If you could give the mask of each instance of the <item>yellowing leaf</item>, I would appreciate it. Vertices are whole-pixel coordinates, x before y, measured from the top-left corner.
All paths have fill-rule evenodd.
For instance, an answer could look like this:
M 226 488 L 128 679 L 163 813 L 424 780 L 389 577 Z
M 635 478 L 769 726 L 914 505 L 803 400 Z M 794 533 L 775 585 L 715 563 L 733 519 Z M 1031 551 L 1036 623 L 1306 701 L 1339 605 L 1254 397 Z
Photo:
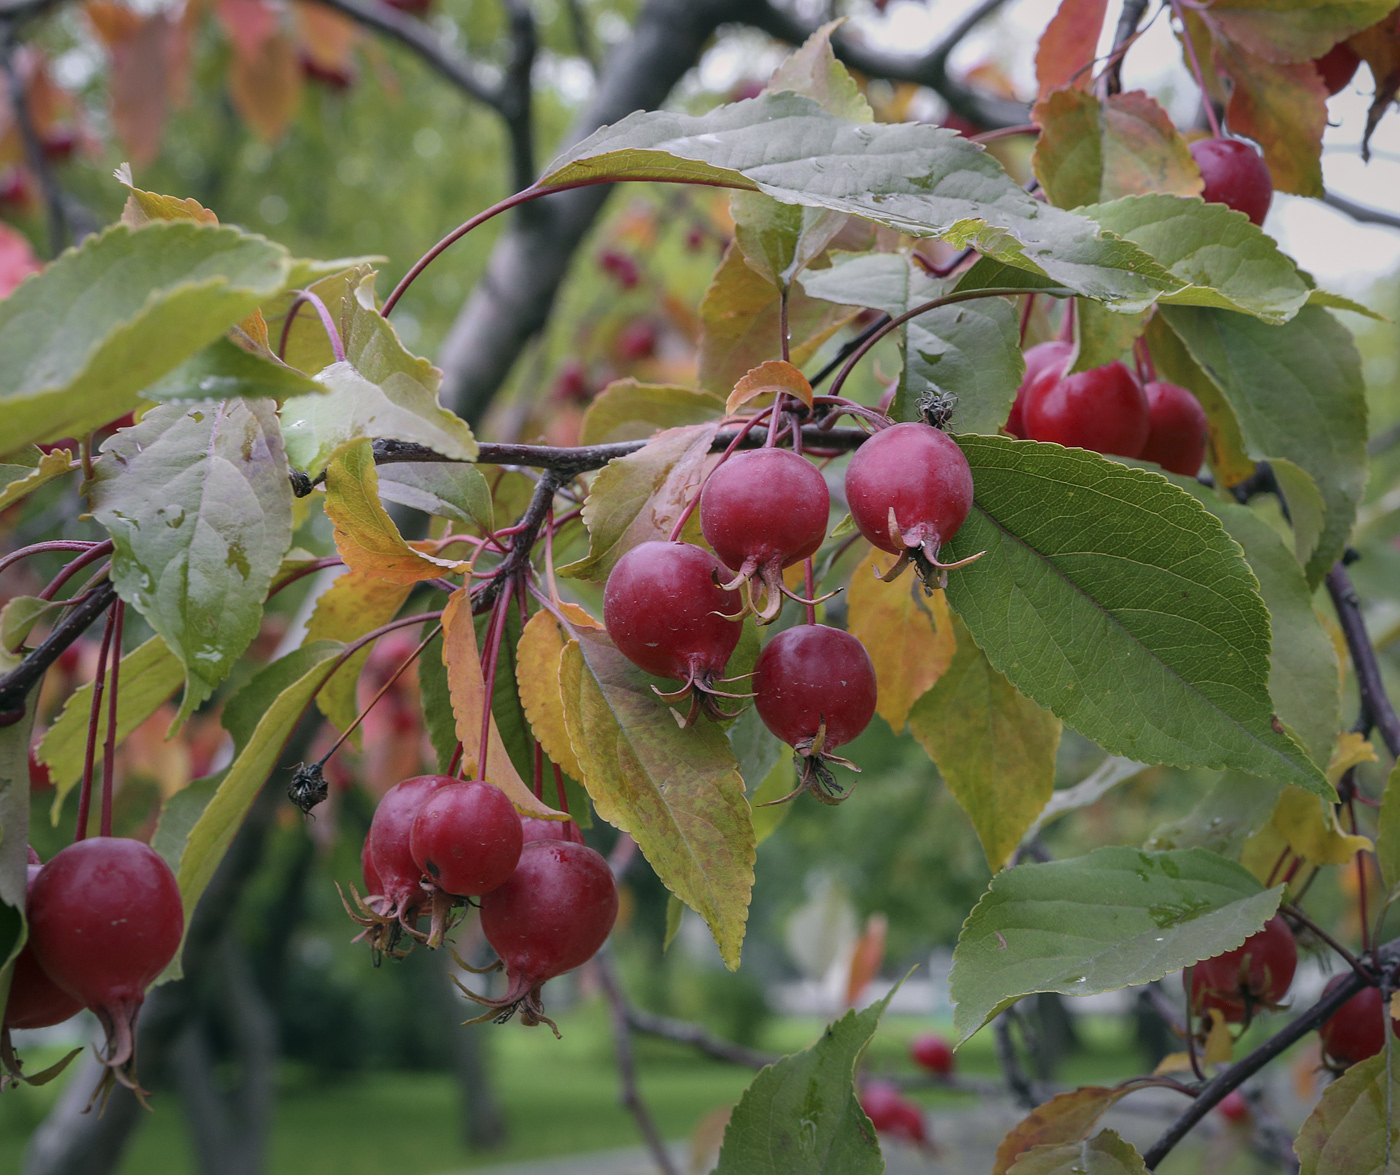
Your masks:
M 299 108 L 303 90 L 301 69 L 296 49 L 289 37 L 280 31 L 267 39 L 252 53 L 235 53 L 229 65 L 229 90 L 235 109 L 258 136 L 270 144 L 279 140 Z
M 1338 823 L 1335 808 L 1314 795 L 1299 788 L 1289 787 L 1280 796 L 1269 823 L 1247 842 L 1240 862 L 1265 881 L 1286 845 L 1312 866 L 1339 865 L 1349 862 L 1356 852 L 1372 849 L 1368 837 L 1344 834 Z
M 1007 1133 L 997 1148 L 992 1175 L 1005 1175 L 1020 1156 L 1033 1147 L 1073 1143 L 1083 1139 L 1103 1115 L 1126 1091 L 1102 1087 L 1088 1086 L 1061 1094 L 1038 1106 Z
M 192 198 L 179 198 L 143 190 L 135 186 L 130 165 L 124 162 L 114 173 L 117 180 L 129 189 L 129 195 L 121 217 L 122 222 L 135 227 L 140 227 L 155 220 L 169 220 L 190 219 L 203 224 L 218 225 L 217 215 Z
M 304 644 L 325 638 L 347 644 L 387 623 L 396 616 L 412 589 L 412 584 L 387 580 L 366 572 L 352 570 L 340 575 L 319 597 L 307 626 Z M 335 672 L 317 695 L 317 704 L 322 714 L 342 731 L 347 730 L 359 713 L 357 687 L 361 673 L 373 647 L 368 644 L 349 658 Z M 358 728 L 352 737 L 356 746 L 361 744 Z
M 567 775 L 576 780 L 583 781 L 583 772 L 568 737 L 560 679 L 560 664 L 564 649 L 571 637 L 549 611 L 541 609 L 528 620 L 518 643 L 516 663 L 518 693 L 532 731 L 547 756 Z M 569 620 L 577 626 L 598 630 L 602 628 L 578 605 L 563 603 L 562 609 Z
M 468 777 L 480 778 L 500 788 L 523 815 L 563 820 L 564 816 L 539 800 L 520 777 L 503 743 L 494 716 L 489 722 L 485 772 L 479 774 L 482 726 L 487 701 L 468 592 L 464 587 L 452 593 L 442 617 L 444 640 L 442 656 L 445 666 L 458 739 L 462 742 L 464 771 Z
M 1165 1055 L 1153 1071 L 1153 1076 L 1159 1076 L 1192 1071 L 1192 1067 L 1189 1052 L 1175 1052 Z
M 754 875 L 755 845 L 753 825 L 744 785 L 727 738 L 718 726 L 705 720 L 685 730 L 678 727 L 667 707 L 654 695 L 648 680 L 599 632 L 582 632 L 563 651 L 561 680 L 568 733 L 595 808 L 603 819 L 633 836 L 662 883 L 708 922 L 727 967 L 737 969 Z
M 25 463 L 0 466 L 6 476 L 0 486 L 0 510 L 7 508 L 44 484 L 68 472 L 72 468 L 73 454 L 67 449 L 57 449 L 41 455 L 38 450 L 29 450 L 18 458 Z M 31 456 L 38 458 L 37 462 L 29 461 Z
M 1216 63 L 1234 82 L 1225 115 L 1232 131 L 1256 140 L 1261 146 L 1276 190 L 1302 196 L 1322 196 L 1323 184 L 1320 158 L 1323 132 L 1327 124 L 1326 89 L 1312 62 L 1278 63 L 1247 53 L 1228 43 L 1217 43 Z
M 1328 782 L 1335 787 L 1347 770 L 1363 763 L 1378 761 L 1374 748 L 1364 735 L 1357 732 L 1349 731 L 1340 734 L 1326 770 Z
M 1061 0 L 1059 7 L 1039 39 L 1035 57 L 1035 68 L 1040 99 L 1061 87 L 1070 86 L 1086 89 L 1092 80 L 1092 67 L 1107 8 L 1107 0 Z
M 803 373 L 790 363 L 780 360 L 769 360 L 747 372 L 735 385 L 727 401 L 725 408 L 726 413 L 733 413 L 742 405 L 762 395 L 790 394 L 798 398 L 809 408 L 813 405 L 813 389 Z
M 848 628 L 869 650 L 877 677 L 877 711 L 896 732 L 902 731 L 916 701 L 931 689 L 951 663 L 958 644 L 942 590 L 926 597 L 917 579 L 906 575 L 886 584 L 873 574 L 885 556 L 873 550 L 854 569 L 848 593 Z
M 1203 1059 L 1207 1065 L 1227 1065 L 1232 1061 L 1234 1041 L 1229 1025 L 1220 1009 L 1212 1008 L 1208 1010 L 1210 1023 L 1203 1052 Z
M 349 569 L 392 583 L 409 584 L 438 577 L 446 572 L 463 570 L 465 563 L 433 557 L 420 548 L 427 545 L 406 543 L 380 500 L 372 450 L 369 442 L 358 442 L 337 453 L 327 465 L 325 512 L 333 523 L 336 548 Z
M 931 757 L 958 803 L 970 817 L 993 872 L 1003 867 L 1053 794 L 1055 758 L 1061 730 L 1060 721 L 1018 692 L 988 661 L 959 620 L 954 622 L 957 650 L 947 670 L 909 713 L 909 729 Z

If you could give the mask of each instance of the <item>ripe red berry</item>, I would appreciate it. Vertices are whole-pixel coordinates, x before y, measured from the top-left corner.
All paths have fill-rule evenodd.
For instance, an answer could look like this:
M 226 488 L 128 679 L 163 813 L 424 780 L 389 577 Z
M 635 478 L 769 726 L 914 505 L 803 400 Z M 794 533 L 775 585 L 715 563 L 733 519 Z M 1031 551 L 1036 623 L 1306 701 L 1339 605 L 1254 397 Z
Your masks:
M 1104 366 L 1061 378 L 1055 369 L 1044 369 L 1028 388 L 1024 408 L 1024 422 L 1028 436 L 1036 440 L 1135 458 L 1140 455 L 1150 432 L 1150 408 L 1144 392 L 1136 377 L 1122 362 L 1115 361 Z
M 1250 1116 L 1250 1109 L 1248 1103 L 1242 1094 L 1237 1090 L 1233 1090 L 1220 1101 L 1216 1108 L 1227 1121 L 1236 1124 L 1246 1121 Z
M 165 861 L 146 844 L 128 838 L 96 837 L 70 844 L 40 869 L 29 892 L 30 941 L 39 964 L 59 986 L 96 1012 L 108 1035 L 107 1065 L 124 1069 L 132 1058 L 134 1021 L 147 989 L 174 957 L 184 933 L 183 905 L 176 879 Z
M 612 277 L 623 290 L 632 290 L 639 282 L 639 270 L 633 258 L 615 249 L 605 249 L 598 256 L 598 263 L 601 269 Z
M 1292 933 L 1282 915 L 1274 915 L 1260 931 L 1251 936 L 1239 947 L 1198 963 L 1191 970 L 1190 994 L 1193 1010 L 1202 1016 L 1212 1008 L 1219 1009 L 1227 1021 L 1241 1022 L 1250 1017 L 1255 1007 L 1275 1007 L 1289 990 L 1297 965 L 1297 946 Z
M 539 840 L 549 840 L 568 841 L 583 844 L 582 834 L 577 823 L 572 820 L 562 821 L 530 817 L 522 817 L 523 843 Z
M 701 532 L 723 562 L 739 576 L 728 586 L 746 585 L 757 577 L 769 593 L 767 605 L 760 613 L 761 623 L 775 618 L 784 594 L 781 570 L 814 554 L 824 540 L 830 511 L 829 492 L 824 478 L 812 463 L 788 449 L 764 448 L 735 454 L 716 469 L 705 484 L 700 499 Z
M 862 1089 L 859 1100 L 862 1108 L 877 1131 L 922 1146 L 926 1141 L 923 1117 L 918 1108 L 904 1098 L 897 1087 L 887 1081 L 868 1081 Z
M 845 487 L 848 508 L 860 532 L 876 547 L 903 556 L 890 575 L 901 569 L 905 558 L 915 560 L 927 582 L 933 569 L 945 570 L 938 562 L 938 550 L 956 534 L 970 511 L 973 498 L 973 482 L 968 463 L 960 448 L 945 432 L 924 423 L 900 423 L 875 434 L 858 449 L 846 470 Z
M 28 753 L 29 778 L 31 790 L 38 791 L 51 790 L 54 786 L 50 770 L 47 764 L 38 759 L 35 746 L 30 746 Z
M 446 893 L 459 897 L 478 896 L 496 888 L 512 875 L 519 859 L 524 837 L 520 819 L 512 803 L 498 787 L 486 782 L 476 780 L 450 784 L 432 793 L 419 808 L 412 825 L 410 841 L 411 854 L 420 871 Z
M 1272 178 L 1262 157 L 1252 145 L 1239 139 L 1200 139 L 1189 146 L 1204 180 L 1203 199 L 1209 203 L 1222 203 L 1245 214 L 1257 225 L 1262 225 L 1270 206 L 1273 192 Z
M 1028 439 L 1024 421 L 1024 407 L 1028 390 L 1032 382 L 1044 371 L 1054 366 L 1061 371 L 1073 352 L 1073 345 L 1067 342 L 1051 341 L 1032 346 L 1024 354 L 1025 371 L 1005 426 L 1007 432 L 1020 439 Z
M 1314 59 L 1313 64 L 1317 69 L 1329 97 L 1337 94 L 1349 83 L 1359 67 L 1361 58 L 1348 42 L 1342 40 L 1321 57 Z
M 779 633 L 761 650 L 753 679 L 756 710 L 770 731 L 794 748 L 803 761 L 802 778 L 798 791 L 809 789 L 825 803 L 839 803 L 846 795 L 825 764 L 835 749 L 862 733 L 875 713 L 877 690 L 874 668 L 864 645 L 848 632 L 821 625 L 799 625 Z
M 592 392 L 584 365 L 576 360 L 571 360 L 562 365 L 556 377 L 553 390 L 554 398 L 565 401 L 586 402 L 592 398 Z
M 933 1074 L 944 1077 L 950 1076 L 954 1068 L 955 1058 L 953 1049 L 943 1037 L 932 1034 L 924 1034 L 915 1038 L 910 1044 L 910 1055 L 915 1062 Z
M 378 892 L 386 901 L 385 916 L 411 926 L 428 896 L 421 885 L 422 871 L 414 860 L 411 848 L 413 823 L 419 809 L 429 796 L 440 789 L 459 782 L 449 775 L 423 775 L 404 780 L 394 786 L 381 798 L 372 819 L 368 839 L 370 865 L 380 881 Z
M 303 78 L 321 84 L 332 91 L 343 92 L 349 89 L 355 81 L 354 74 L 349 70 L 339 66 L 323 63 L 303 49 L 299 54 L 299 65 Z
M 7 1029 L 26 1029 L 46 1027 L 63 1022 L 83 1009 L 82 1002 L 58 986 L 38 962 L 31 941 L 26 944 L 15 961 L 7 1002 L 4 1006 L 3 1026 Z M 31 891 L 41 867 L 38 857 L 31 846 L 28 851 L 30 861 L 28 868 L 28 886 Z
M 1388 1018 L 1393 1032 L 1400 1037 L 1400 1024 L 1387 1016 L 1380 990 L 1373 986 L 1367 986 L 1343 1004 L 1318 1030 L 1326 1058 L 1337 1067 L 1344 1068 L 1379 1053 L 1385 1045 L 1385 1023 Z M 1322 993 L 1324 998 L 1345 980 L 1346 976 L 1338 974 L 1329 981 Z
M 1140 455 L 1142 460 L 1155 462 L 1167 470 L 1183 476 L 1194 477 L 1200 470 L 1205 457 L 1208 439 L 1208 423 L 1206 415 L 1198 400 L 1189 390 L 1168 382 L 1157 380 L 1148 383 L 1144 389 L 1150 412 L 1150 432 Z
M 482 1018 L 505 1019 L 518 1009 L 525 1024 L 548 1023 L 557 1030 L 544 1014 L 539 994 L 543 983 L 588 961 L 606 941 L 618 912 L 618 895 L 612 874 L 604 858 L 590 847 L 568 841 L 540 840 L 525 843 L 516 870 L 506 882 L 481 898 L 480 920 L 483 933 L 505 965 L 509 991 L 499 1000 L 476 999 L 492 1008 Z
M 726 569 L 713 554 L 691 544 L 652 541 L 640 544 L 621 557 L 610 574 L 604 592 L 604 625 L 619 650 L 645 672 L 678 680 L 702 693 L 721 675 L 738 642 L 743 627 L 739 621 L 727 618 L 740 610 L 739 594 L 721 587 L 721 579 L 729 579 Z
M 655 353 L 658 341 L 657 327 L 650 320 L 639 318 L 628 322 L 618 334 L 615 347 L 618 358 L 626 362 L 636 362 L 652 357 Z

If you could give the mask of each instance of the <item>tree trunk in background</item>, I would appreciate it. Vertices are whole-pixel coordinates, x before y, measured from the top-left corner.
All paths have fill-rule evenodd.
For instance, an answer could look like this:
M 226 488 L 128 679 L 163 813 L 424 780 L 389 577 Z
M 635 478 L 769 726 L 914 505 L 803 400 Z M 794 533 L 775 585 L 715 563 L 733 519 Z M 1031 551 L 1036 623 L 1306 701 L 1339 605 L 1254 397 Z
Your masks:
M 443 401 L 475 425 L 479 422 L 530 338 L 544 326 L 576 249 L 593 224 L 611 188 L 600 186 L 562 192 L 521 208 L 492 250 L 484 273 L 461 310 L 439 353 L 438 362 L 445 372 Z M 600 72 L 596 97 L 574 126 L 567 141 L 572 144 L 635 111 L 656 109 L 695 62 L 720 23 L 743 18 L 746 5 L 739 0 L 649 0 L 639 15 L 632 37 L 614 51 Z
M 435 953 L 441 980 L 435 987 L 440 994 L 442 1014 L 450 1034 L 453 1070 L 457 1081 L 460 1100 L 460 1126 L 462 1142 L 470 1150 L 491 1150 L 503 1144 L 507 1136 L 507 1126 L 490 1080 L 490 1026 L 476 1025 L 466 1028 L 460 1027 L 461 1022 L 477 1012 L 458 995 L 452 979 L 455 968 L 451 951 L 441 950 Z M 473 952 L 473 942 L 463 941 L 457 948 L 463 956 L 469 958 Z

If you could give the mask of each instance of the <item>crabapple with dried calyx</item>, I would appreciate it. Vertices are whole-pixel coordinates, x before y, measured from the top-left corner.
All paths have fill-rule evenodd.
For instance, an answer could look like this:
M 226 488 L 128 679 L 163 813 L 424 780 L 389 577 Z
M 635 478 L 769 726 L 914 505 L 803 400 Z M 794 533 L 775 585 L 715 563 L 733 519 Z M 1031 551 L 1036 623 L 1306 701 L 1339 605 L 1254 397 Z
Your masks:
M 1063 376 L 1061 367 L 1043 369 L 1027 389 L 1024 405 L 1024 423 L 1027 436 L 1034 440 L 1133 458 L 1139 458 L 1151 432 L 1151 414 L 1148 400 L 1135 375 L 1122 362 L 1117 361 L 1082 372 Z
M 703 536 L 730 570 L 738 574 L 723 587 L 745 592 L 745 610 L 753 609 L 757 622 L 764 625 L 777 617 L 784 595 L 797 599 L 783 584 L 782 570 L 814 554 L 824 541 L 830 510 L 829 492 L 824 478 L 813 464 L 790 450 L 768 447 L 732 455 L 712 473 L 701 491 L 699 508 Z M 756 579 L 767 600 L 760 608 L 752 585 Z
M 649 541 L 632 548 L 619 559 L 608 577 L 604 593 L 604 624 L 618 650 L 645 672 L 683 682 L 681 689 L 659 695 L 671 702 L 690 696 L 690 709 L 683 722 L 690 723 L 702 709 L 712 717 L 732 717 L 720 708 L 715 698 L 733 696 L 714 689 L 740 639 L 742 624 L 734 616 L 740 609 L 739 594 L 721 585 L 730 575 L 714 554 L 688 543 Z
M 1293 981 L 1298 957 L 1296 940 L 1282 915 L 1275 915 L 1237 948 L 1197 963 L 1183 975 L 1183 984 L 1190 974 L 1189 990 L 1192 1010 L 1203 1017 L 1212 1009 L 1218 1009 L 1229 1023 L 1248 1023 L 1256 1009 L 1276 1009 Z
M 845 474 L 845 492 L 851 516 L 864 537 L 879 549 L 899 555 L 897 562 L 880 578 L 893 579 L 912 563 L 928 589 L 946 584 L 946 571 L 973 561 L 979 554 L 952 564 L 939 562 L 940 548 L 953 538 L 966 519 L 973 501 L 973 481 L 967 459 L 954 441 L 941 430 L 925 423 L 905 422 L 877 432 L 855 452 Z
M 569 841 L 536 840 L 525 843 L 511 879 L 482 897 L 480 915 L 482 931 L 504 966 L 509 989 L 499 1000 L 479 996 L 458 984 L 466 995 L 489 1009 L 467 1024 L 492 1019 L 502 1023 L 518 1011 L 525 1025 L 548 1024 L 558 1037 L 558 1027 L 544 1014 L 540 990 L 546 981 L 582 965 L 601 948 L 613 926 L 619 906 L 616 885 L 606 860 L 592 848 Z
M 60 851 L 37 873 L 27 898 L 31 942 L 37 961 L 56 984 L 96 1013 L 108 1038 L 103 1060 L 117 1081 L 136 1089 L 133 1061 L 135 1021 L 146 991 L 175 956 L 184 933 L 184 914 L 180 890 L 170 867 L 150 846 L 130 838 L 98 837 L 81 840 Z
M 795 749 L 800 776 L 799 785 L 785 800 L 809 789 L 823 803 L 836 804 L 846 798 L 847 790 L 840 785 L 827 764 L 833 762 L 858 771 L 855 765 L 830 753 L 863 732 L 875 712 L 877 690 L 874 667 L 862 642 L 850 633 L 823 625 L 807 624 L 784 630 L 765 645 L 756 663 L 753 681 L 757 713 L 771 732 Z

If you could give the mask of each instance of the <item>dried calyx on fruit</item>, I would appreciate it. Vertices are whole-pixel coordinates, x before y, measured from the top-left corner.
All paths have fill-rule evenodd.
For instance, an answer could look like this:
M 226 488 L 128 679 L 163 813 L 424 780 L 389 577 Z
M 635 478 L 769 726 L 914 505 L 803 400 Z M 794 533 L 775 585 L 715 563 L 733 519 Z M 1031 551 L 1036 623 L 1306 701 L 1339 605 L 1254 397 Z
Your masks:
M 619 559 L 607 579 L 604 595 L 604 621 L 609 636 L 624 655 L 645 672 L 682 682 L 680 689 L 656 693 L 674 704 L 689 698 L 689 712 L 680 718 L 686 726 L 702 711 L 713 717 L 734 717 L 719 704 L 719 698 L 742 698 L 744 694 L 726 693 L 716 688 L 742 633 L 742 624 L 732 616 L 739 611 L 739 594 L 722 586 L 729 573 L 712 553 L 687 543 L 650 541 L 632 548 Z
M 759 655 L 754 675 L 755 707 L 770 731 L 794 748 L 799 774 L 799 786 L 776 804 L 809 790 L 823 803 L 838 804 L 848 796 L 849 790 L 841 785 L 828 765 L 835 763 L 858 772 L 858 766 L 831 753 L 863 732 L 875 712 L 877 687 L 873 665 L 863 644 L 853 634 L 823 625 L 809 624 L 786 629 L 768 642 Z
M 767 624 L 778 616 L 784 595 L 804 603 L 808 602 L 787 589 L 782 579 L 782 570 L 816 553 L 825 537 L 830 508 L 826 481 L 813 464 L 790 450 L 769 447 L 733 454 L 710 475 L 700 496 L 701 529 L 705 539 L 736 577 L 723 585 L 726 590 L 742 589 L 745 599 L 744 611 L 753 611 L 759 624 Z M 761 604 L 753 589 L 756 580 L 767 598 Z
M 1203 1017 L 1217 1009 L 1226 1022 L 1248 1024 L 1257 1010 L 1276 1010 L 1291 985 L 1297 965 L 1297 944 L 1283 915 L 1275 915 L 1260 930 L 1246 939 L 1239 947 L 1198 963 L 1183 973 L 1193 1012 Z
M 940 549 L 957 534 L 972 507 L 973 481 L 968 463 L 959 446 L 944 432 L 928 423 L 898 423 L 875 434 L 854 453 L 845 476 L 846 500 L 853 520 L 866 539 L 879 548 L 901 557 L 881 579 L 893 579 L 912 563 L 929 591 L 946 585 L 946 571 L 969 564 L 986 552 L 952 563 L 940 562 Z

